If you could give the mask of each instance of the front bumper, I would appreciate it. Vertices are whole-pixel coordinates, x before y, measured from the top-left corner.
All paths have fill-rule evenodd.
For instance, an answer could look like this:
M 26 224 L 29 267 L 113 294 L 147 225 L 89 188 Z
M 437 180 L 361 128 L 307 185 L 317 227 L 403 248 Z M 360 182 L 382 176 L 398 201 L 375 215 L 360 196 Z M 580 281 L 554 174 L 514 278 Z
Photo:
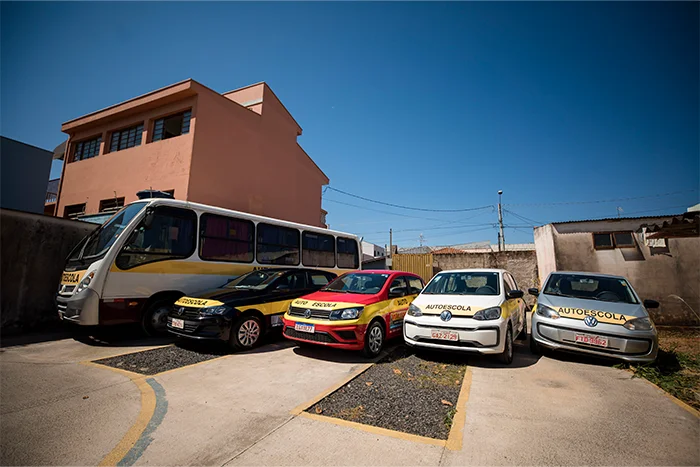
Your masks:
M 231 320 L 221 316 L 213 316 L 189 317 L 185 318 L 175 315 L 169 315 L 167 319 L 167 331 L 178 336 L 198 340 L 215 340 L 228 341 L 230 336 Z M 184 329 L 176 328 L 172 325 L 173 318 L 184 320 Z
M 55 299 L 58 314 L 60 319 L 66 321 L 81 325 L 99 325 L 99 296 L 94 290 L 87 288 L 78 293 L 69 296 L 57 294 Z
M 642 363 L 655 361 L 658 351 L 658 338 L 655 330 L 645 331 L 630 331 L 617 325 L 602 323 L 595 327 L 584 326 L 583 321 L 564 318 L 550 319 L 533 314 L 531 328 L 531 339 L 543 346 L 551 349 L 584 353 L 621 360 L 632 363 Z M 608 339 L 608 347 L 599 347 L 588 344 L 578 343 L 574 340 L 576 334 L 586 334 L 604 337 Z
M 501 354 L 504 350 L 504 337 L 507 327 L 507 320 L 500 318 L 498 320 L 480 321 L 469 318 L 455 316 L 450 321 L 445 322 L 435 315 L 425 315 L 418 317 L 406 315 L 404 319 L 403 330 L 405 342 L 410 346 L 459 351 L 484 354 Z M 434 339 L 431 335 L 431 330 L 452 331 L 458 333 L 458 340 L 454 341 Z
M 283 332 L 284 337 L 296 341 L 322 345 L 328 347 L 345 349 L 350 350 L 360 350 L 364 348 L 364 341 L 367 324 L 347 324 L 333 325 L 325 323 L 320 323 L 315 321 L 290 319 L 285 315 L 283 318 L 284 327 Z M 304 332 L 295 330 L 295 323 L 314 324 L 314 333 Z

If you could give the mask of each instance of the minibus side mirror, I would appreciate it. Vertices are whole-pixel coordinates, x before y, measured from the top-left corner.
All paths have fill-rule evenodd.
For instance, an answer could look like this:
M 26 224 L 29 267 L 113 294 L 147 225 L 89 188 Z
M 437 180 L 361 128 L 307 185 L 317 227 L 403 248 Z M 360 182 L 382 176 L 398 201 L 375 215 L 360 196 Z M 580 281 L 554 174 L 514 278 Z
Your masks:
M 147 230 L 151 228 L 155 215 L 155 210 L 152 208 L 148 208 L 143 222 L 143 225 Z
M 643 301 L 645 308 L 659 308 L 659 304 L 660 305 L 658 301 L 649 299 L 647 299 Z
M 535 296 L 536 298 L 539 294 L 539 292 L 538 288 L 529 288 L 528 291 L 529 294 Z
M 524 296 L 524 292 L 520 290 L 512 290 L 507 293 L 507 298 L 510 299 L 518 299 L 523 297 Z

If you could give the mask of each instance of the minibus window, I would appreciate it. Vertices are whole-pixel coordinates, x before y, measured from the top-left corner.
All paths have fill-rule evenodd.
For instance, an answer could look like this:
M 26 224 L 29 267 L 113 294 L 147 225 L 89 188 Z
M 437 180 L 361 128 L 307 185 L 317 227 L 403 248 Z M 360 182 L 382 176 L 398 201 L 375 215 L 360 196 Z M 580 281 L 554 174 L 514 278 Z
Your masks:
M 200 218 L 200 245 L 199 256 L 204 260 L 242 262 L 251 263 L 254 258 L 254 233 L 255 227 L 252 221 L 245 220 L 209 214 L 202 214 Z
M 338 259 L 337 264 L 339 268 L 348 268 L 355 269 L 359 267 L 359 258 L 357 242 L 353 239 L 338 237 L 337 242 Z
M 302 235 L 302 261 L 305 266 L 316 267 L 335 267 L 335 244 L 333 236 L 304 231 Z
M 155 209 L 152 222 L 148 228 L 142 222 L 132 233 L 116 260 L 116 265 L 121 269 L 127 269 L 147 263 L 171 259 L 180 259 L 190 257 L 195 249 L 196 214 L 191 210 L 161 206 Z
M 257 252 L 256 254 L 258 263 L 263 264 L 292 265 L 299 265 L 300 253 L 300 238 L 299 231 L 296 229 L 262 223 L 257 224 Z

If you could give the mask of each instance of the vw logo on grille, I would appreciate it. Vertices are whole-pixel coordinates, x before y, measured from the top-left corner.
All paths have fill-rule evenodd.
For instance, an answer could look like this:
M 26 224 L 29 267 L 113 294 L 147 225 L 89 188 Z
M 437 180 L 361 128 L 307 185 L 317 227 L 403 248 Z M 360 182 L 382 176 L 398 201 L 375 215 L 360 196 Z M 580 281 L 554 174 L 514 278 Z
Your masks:
M 591 327 L 595 327 L 598 323 L 598 320 L 593 316 L 586 316 L 584 320 L 584 322 L 587 326 Z
M 304 317 L 308 319 L 311 318 L 312 312 L 310 309 L 306 309 L 304 313 Z
M 445 310 L 441 313 L 440 318 L 441 320 L 447 322 L 445 321 L 449 321 L 452 317 L 451 311 Z
M 178 314 L 181 315 L 183 315 L 185 311 L 185 308 L 184 307 L 180 307 L 178 310 Z

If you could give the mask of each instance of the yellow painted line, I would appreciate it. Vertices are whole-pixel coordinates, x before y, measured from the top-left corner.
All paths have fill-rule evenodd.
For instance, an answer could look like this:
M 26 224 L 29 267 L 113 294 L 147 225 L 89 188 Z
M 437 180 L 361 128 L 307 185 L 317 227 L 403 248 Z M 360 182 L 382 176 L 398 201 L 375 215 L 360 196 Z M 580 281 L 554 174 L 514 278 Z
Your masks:
M 289 414 L 296 416 L 303 414 L 305 410 L 309 408 L 330 394 L 334 392 L 360 375 L 373 366 L 374 362 L 363 365 L 358 371 L 357 371 L 329 388 L 309 401 L 303 403 L 291 410 Z
M 353 428 L 378 435 L 383 435 L 408 441 L 445 447 L 446 441 L 397 431 L 368 425 L 353 422 L 336 418 L 303 412 L 298 415 L 305 418 L 336 424 L 336 425 Z
M 446 449 L 453 451 L 458 451 L 462 449 L 463 431 L 466 421 L 466 406 L 469 398 L 472 379 L 472 374 L 471 369 L 467 367 L 456 405 L 456 412 L 453 418 L 452 425 L 446 444 Z
M 696 417 L 700 419 L 700 411 L 699 411 L 681 400 L 670 394 L 657 385 L 643 377 L 639 377 L 637 378 L 649 384 L 658 390 L 675 404 L 684 409 Z

